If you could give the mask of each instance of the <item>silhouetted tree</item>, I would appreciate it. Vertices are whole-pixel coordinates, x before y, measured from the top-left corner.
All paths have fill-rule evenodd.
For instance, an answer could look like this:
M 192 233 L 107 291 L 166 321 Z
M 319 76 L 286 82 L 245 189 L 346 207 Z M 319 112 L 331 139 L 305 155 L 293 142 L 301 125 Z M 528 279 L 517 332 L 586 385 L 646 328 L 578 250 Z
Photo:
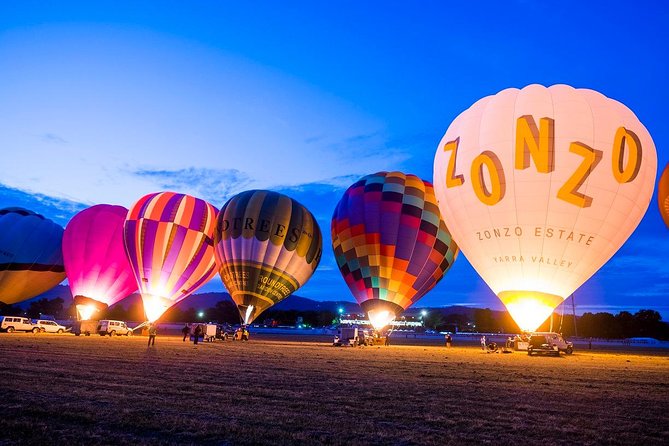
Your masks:
M 479 309 L 475 310 L 474 315 L 474 321 L 478 332 L 495 332 L 499 331 L 499 325 L 495 319 L 491 310 L 487 308 L 485 309 Z
M 656 311 L 643 309 L 633 315 L 636 336 L 643 337 L 656 337 L 661 333 L 662 329 L 661 315 Z
M 40 318 L 40 315 L 51 315 L 58 319 L 62 318 L 65 314 L 64 309 L 64 302 L 62 298 L 59 297 L 51 300 L 44 298 L 38 300 L 30 303 L 27 313 L 30 318 L 36 319 Z
M 622 311 L 615 316 L 616 329 L 614 333 L 616 337 L 622 338 L 626 338 L 633 337 L 635 332 L 635 317 L 630 313 L 626 311 Z
M 424 319 L 424 323 L 425 327 L 431 329 L 435 330 L 440 326 L 444 325 L 444 316 L 440 312 L 436 311 L 430 311 Z
M 23 310 L 20 307 L 11 305 L 5 303 L 0 301 L 0 315 L 13 316 L 19 316 L 23 314 Z

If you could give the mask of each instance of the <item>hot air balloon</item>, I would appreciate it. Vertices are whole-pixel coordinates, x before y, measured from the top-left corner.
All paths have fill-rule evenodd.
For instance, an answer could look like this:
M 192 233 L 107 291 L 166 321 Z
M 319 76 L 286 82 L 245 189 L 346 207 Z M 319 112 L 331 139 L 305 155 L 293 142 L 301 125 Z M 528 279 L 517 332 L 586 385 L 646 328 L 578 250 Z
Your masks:
M 65 279 L 65 275 L 61 247 L 63 228 L 49 219 L 26 209 L 15 207 L 0 209 L 0 301 L 10 305 L 36 296 L 52 288 Z
M 658 183 L 658 204 L 661 215 L 664 221 L 666 226 L 669 227 L 669 163 L 665 168 L 662 174 Z
M 551 86 L 531 85 L 521 89 L 506 89 L 495 95 L 481 99 L 455 119 L 440 142 L 434 161 L 434 184 L 442 215 L 449 223 L 449 228 L 472 265 L 501 300 L 521 329 L 532 332 L 548 317 L 558 305 L 601 267 L 619 248 L 635 229 L 648 207 L 653 191 L 657 161 L 655 147 L 647 130 L 626 106 L 595 91 L 560 85 Z
M 124 238 L 127 254 L 142 298 L 147 319 L 151 322 L 155 321 L 170 307 L 188 296 L 209 281 L 216 273 L 216 267 L 213 251 L 213 235 L 216 223 L 216 208 L 203 200 L 187 195 L 171 192 L 162 192 L 145 195 L 131 207 L 124 225 Z
M 224 284 L 238 308 L 244 324 L 249 324 L 266 309 L 289 296 L 309 279 L 319 263 L 322 251 L 322 234 L 314 216 L 301 204 L 289 197 L 279 193 L 265 190 L 252 190 L 243 192 L 231 198 L 220 211 L 215 235 L 215 255 L 221 277 Z
M 458 248 L 440 215 L 432 185 L 416 176 L 395 172 L 381 172 L 364 177 L 349 187 L 335 209 L 331 224 L 332 241 L 335 258 L 346 283 L 376 330 L 385 327 L 398 315 L 432 289 L 454 262 L 458 252 Z
M 86 209 L 75 215 L 65 228 L 62 244 L 64 263 L 69 285 L 74 297 L 74 301 L 80 320 L 88 320 L 96 312 L 114 304 L 137 290 L 137 284 L 125 251 L 123 235 L 123 227 L 128 211 L 125 207 L 101 204 Z

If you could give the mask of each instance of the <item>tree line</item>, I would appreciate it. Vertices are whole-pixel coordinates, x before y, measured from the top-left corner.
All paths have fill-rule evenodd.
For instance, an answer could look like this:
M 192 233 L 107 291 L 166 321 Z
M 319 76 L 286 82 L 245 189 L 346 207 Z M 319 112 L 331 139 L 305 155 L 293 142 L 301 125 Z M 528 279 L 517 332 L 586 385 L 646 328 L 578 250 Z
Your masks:
M 638 337 L 650 337 L 669 341 L 669 324 L 662 321 L 661 316 L 657 311 L 645 309 L 633 313 L 623 311 L 615 315 L 610 313 L 585 313 L 580 317 L 553 315 L 553 331 L 557 331 L 568 337 L 575 336 L 614 339 Z M 431 309 L 424 318 L 424 328 L 438 331 L 500 333 L 518 333 L 519 329 L 508 312 L 485 309 L 465 309 L 460 313 L 445 314 L 438 309 Z M 191 308 L 184 309 L 178 306 L 168 309 L 158 322 L 208 322 L 225 323 L 235 325 L 241 322 L 238 310 L 233 302 L 224 300 L 218 302 L 212 307 L 202 310 Z M 338 316 L 335 312 L 327 310 L 314 311 L 282 310 L 269 309 L 255 322 L 271 326 L 283 326 L 326 327 L 338 324 Z M 62 298 L 48 299 L 44 298 L 31 302 L 26 310 L 16 305 L 7 305 L 0 302 L 0 314 L 10 316 L 24 316 L 36 319 L 44 315 L 50 315 L 60 320 L 76 320 L 76 310 L 74 305 L 66 305 Z M 136 321 L 144 320 L 144 313 L 141 301 L 137 300 L 127 307 L 115 305 L 98 315 L 97 319 L 108 319 Z M 540 326 L 537 331 L 550 331 L 550 318 Z

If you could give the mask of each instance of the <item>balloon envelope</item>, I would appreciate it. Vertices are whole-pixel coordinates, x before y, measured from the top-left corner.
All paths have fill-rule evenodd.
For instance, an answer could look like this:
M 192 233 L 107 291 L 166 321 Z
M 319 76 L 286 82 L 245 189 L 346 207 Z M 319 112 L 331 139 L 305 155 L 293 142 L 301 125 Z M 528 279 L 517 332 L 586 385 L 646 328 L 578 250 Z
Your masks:
M 152 322 L 158 319 L 169 307 L 182 300 L 209 281 L 216 274 L 216 266 L 213 253 L 213 234 L 216 222 L 216 209 L 205 201 L 191 196 L 172 192 L 162 192 L 145 195 L 131 207 L 124 225 L 124 238 L 126 249 L 142 298 L 147 319 Z
M 322 234 L 314 217 L 304 206 L 289 197 L 279 193 L 265 190 L 253 190 L 240 193 L 229 200 L 220 211 L 215 236 L 216 249 L 215 254 L 221 278 L 238 309 L 245 324 L 249 324 L 266 309 L 289 296 L 309 279 L 319 263 L 322 251 Z
M 357 301 L 368 314 L 371 323 L 378 329 L 382 328 L 436 285 L 455 260 L 458 248 L 440 215 L 432 185 L 413 175 L 407 175 L 400 172 L 381 172 L 364 177 L 349 187 L 335 209 L 331 224 L 332 241 L 335 258 L 345 280 Z
M 36 296 L 52 288 L 65 279 L 65 275 L 61 247 L 63 228 L 49 219 L 26 209 L 16 207 L 0 209 L 0 301 L 10 305 Z
M 503 302 L 521 329 L 532 331 L 542 323 L 558 305 L 602 266 L 619 248 L 634 230 L 646 211 L 653 191 L 657 162 L 654 144 L 646 129 L 626 106 L 595 91 L 560 85 L 549 86 L 531 85 L 522 89 L 508 89 L 480 100 L 455 119 L 440 142 L 434 161 L 434 184 L 441 211 L 458 243 L 472 265 Z
M 664 221 L 666 226 L 669 227 L 669 163 L 665 168 L 662 174 L 658 183 L 658 204 L 661 215 Z
M 66 226 L 63 237 L 63 257 L 69 285 L 81 320 L 89 319 L 95 311 L 114 304 L 137 290 L 137 284 L 125 251 L 123 236 L 123 227 L 128 211 L 125 207 L 101 204 L 86 209 L 75 215 Z

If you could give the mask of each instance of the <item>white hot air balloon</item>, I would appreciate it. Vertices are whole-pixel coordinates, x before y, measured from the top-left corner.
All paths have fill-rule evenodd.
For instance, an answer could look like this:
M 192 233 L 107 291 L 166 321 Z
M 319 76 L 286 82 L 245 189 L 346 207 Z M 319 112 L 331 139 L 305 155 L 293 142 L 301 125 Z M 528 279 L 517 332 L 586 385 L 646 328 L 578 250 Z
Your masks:
M 442 215 L 464 255 L 505 305 L 522 330 L 534 331 L 559 304 L 600 268 L 630 236 L 644 215 L 652 196 L 657 168 L 657 156 L 653 142 L 647 130 L 626 106 L 595 91 L 560 85 L 549 86 L 531 85 L 521 89 L 507 89 L 478 101 L 455 119 L 440 142 L 434 161 L 434 186 Z

